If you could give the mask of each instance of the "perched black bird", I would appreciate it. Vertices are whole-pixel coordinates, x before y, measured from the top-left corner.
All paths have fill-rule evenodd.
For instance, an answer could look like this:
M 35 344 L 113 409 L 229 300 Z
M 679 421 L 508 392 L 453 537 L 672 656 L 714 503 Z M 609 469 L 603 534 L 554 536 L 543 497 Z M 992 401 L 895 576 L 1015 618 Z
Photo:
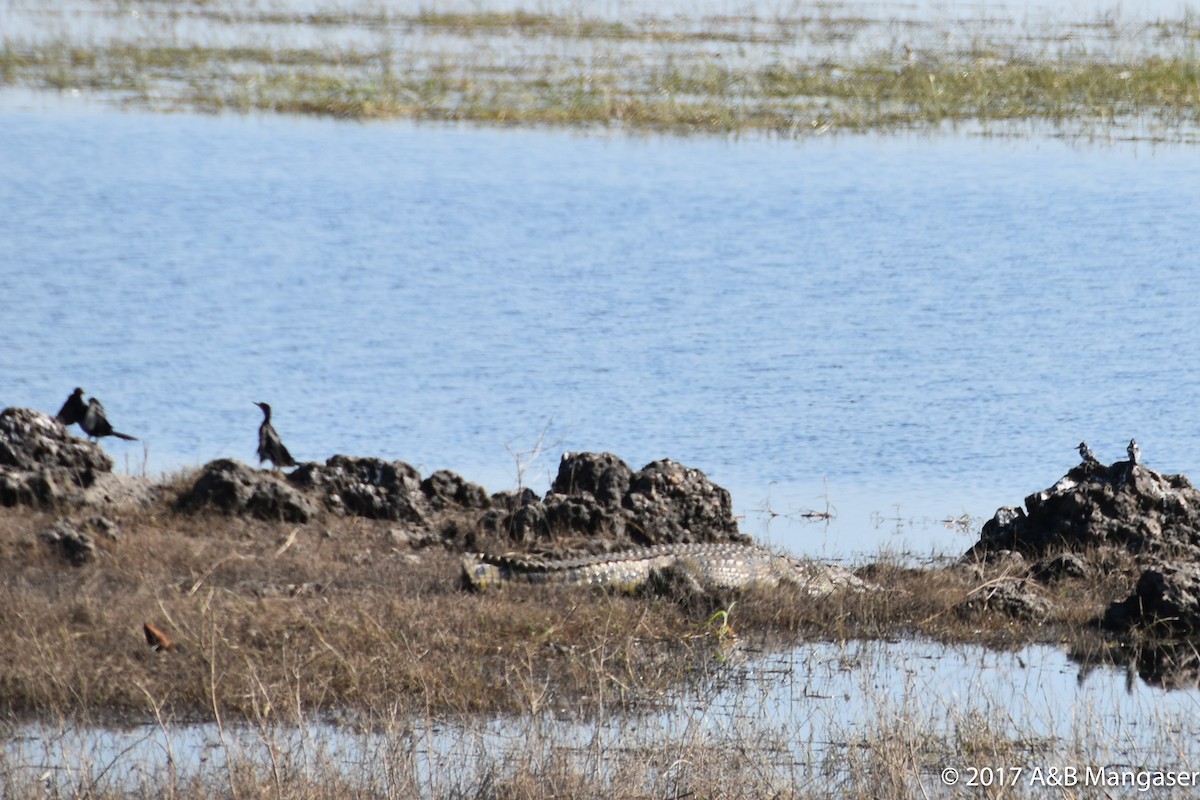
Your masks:
M 1140 457 L 1140 450 L 1136 441 L 1136 439 L 1131 439 L 1127 449 L 1130 465 L 1134 466 L 1138 465 Z
M 85 414 L 79 425 L 90 437 L 98 438 L 106 436 L 113 436 L 130 441 L 137 441 L 137 438 L 114 430 L 108 420 L 104 409 L 99 400 L 94 397 L 88 401 Z
M 66 427 L 83 421 L 87 411 L 87 406 L 83 399 L 84 392 L 82 388 L 77 387 L 64 403 L 56 416 L 56 420 Z
M 271 408 L 267 403 L 256 402 L 265 415 L 259 429 L 259 443 L 257 452 L 260 462 L 270 460 L 275 468 L 296 466 L 296 463 L 271 424 Z
M 1088 445 L 1082 440 L 1078 446 L 1078 448 L 1083 464 L 1094 466 L 1101 464 Z

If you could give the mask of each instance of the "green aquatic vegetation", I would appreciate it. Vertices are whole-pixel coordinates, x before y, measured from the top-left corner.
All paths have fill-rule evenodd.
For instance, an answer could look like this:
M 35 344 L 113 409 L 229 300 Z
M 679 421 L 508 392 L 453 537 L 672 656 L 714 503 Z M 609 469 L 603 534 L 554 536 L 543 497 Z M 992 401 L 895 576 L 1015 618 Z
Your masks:
M 526 35 L 547 35 L 592 38 L 625 38 L 635 35 L 632 29 L 622 22 L 611 22 L 583 17 L 565 17 L 543 13 L 528 12 L 519 9 L 511 12 L 442 12 L 423 10 L 412 16 L 403 18 L 406 23 L 432 29 L 451 29 L 459 31 L 518 31 Z
M 10 39 L 0 42 L 0 85 L 90 92 L 153 108 L 264 111 L 370 119 L 404 118 L 727 133 L 762 131 L 794 136 L 808 131 L 921 129 L 946 124 L 1040 122 L 1059 129 L 1149 122 L 1173 138 L 1192 138 L 1200 105 L 1200 66 L 1193 51 L 1178 45 L 1197 39 L 1196 25 L 1188 19 L 1132 29 L 1109 18 L 1045 33 L 1033 51 L 983 33 L 940 51 L 911 47 L 897 38 L 893 47 L 859 52 L 852 46 L 861 31 L 879 22 L 830 11 L 814 17 L 603 20 L 522 10 L 454 12 L 426 9 L 404 16 L 376 10 L 240 13 L 220 5 L 191 5 L 185 14 L 236 27 L 250 23 L 311 32 L 304 45 L 275 46 L 257 41 L 220 46 L 187 40 L 165 26 L 136 37 L 96 45 L 67 37 L 33 42 Z M 1168 42 L 1161 50 L 1117 59 L 1073 41 L 1080 29 L 1105 37 Z M 919 22 L 894 23 L 893 36 L 930 34 Z M 376 43 L 340 39 L 341 31 L 369 30 Z M 810 57 L 789 49 L 806 42 L 816 49 Z M 446 36 L 460 45 L 446 48 Z

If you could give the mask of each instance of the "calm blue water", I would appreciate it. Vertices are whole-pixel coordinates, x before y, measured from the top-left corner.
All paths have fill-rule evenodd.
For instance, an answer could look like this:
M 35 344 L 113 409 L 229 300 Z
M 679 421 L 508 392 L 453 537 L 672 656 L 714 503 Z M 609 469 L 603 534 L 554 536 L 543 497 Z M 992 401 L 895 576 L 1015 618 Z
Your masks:
M 155 474 L 226 456 L 253 461 L 260 399 L 276 407 L 276 426 L 298 459 L 344 453 L 407 460 L 426 472 L 449 467 L 495 491 L 518 483 L 515 452 L 530 450 L 544 429 L 544 453 L 523 468 L 523 481 L 543 490 L 563 450 L 612 450 L 637 468 L 663 456 L 700 468 L 732 492 L 744 529 L 805 553 L 844 554 L 886 547 L 959 551 L 974 541 L 935 522 L 962 512 L 981 517 L 1050 484 L 1076 462 L 1075 444 L 1085 438 L 1103 460 L 1121 459 L 1132 435 L 1152 468 L 1200 476 L 1200 297 L 1195 209 L 1200 206 L 1200 161 L 1194 148 L 947 136 L 819 139 L 799 142 L 579 135 L 571 133 L 258 118 L 122 114 L 91 108 L 0 111 L 0 403 L 55 411 L 75 384 L 102 398 L 117 428 L 141 437 L 146 445 L 105 442 L 122 470 Z M 800 523 L 785 516 L 825 505 L 826 497 L 839 516 L 826 527 Z M 770 522 L 755 510 L 767 503 L 783 516 Z

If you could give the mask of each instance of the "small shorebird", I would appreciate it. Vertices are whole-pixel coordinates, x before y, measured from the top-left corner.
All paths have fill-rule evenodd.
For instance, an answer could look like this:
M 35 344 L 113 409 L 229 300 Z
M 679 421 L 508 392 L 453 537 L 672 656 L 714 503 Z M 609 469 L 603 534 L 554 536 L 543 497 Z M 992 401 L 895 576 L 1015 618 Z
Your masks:
M 260 463 L 269 460 L 275 468 L 296 466 L 296 463 L 271 424 L 271 407 L 266 403 L 256 402 L 265 415 L 259 429 L 259 443 L 257 453 Z
M 1078 446 L 1078 450 L 1084 464 L 1091 466 L 1099 465 L 1100 463 L 1094 453 L 1086 443 L 1085 441 L 1081 441 Z

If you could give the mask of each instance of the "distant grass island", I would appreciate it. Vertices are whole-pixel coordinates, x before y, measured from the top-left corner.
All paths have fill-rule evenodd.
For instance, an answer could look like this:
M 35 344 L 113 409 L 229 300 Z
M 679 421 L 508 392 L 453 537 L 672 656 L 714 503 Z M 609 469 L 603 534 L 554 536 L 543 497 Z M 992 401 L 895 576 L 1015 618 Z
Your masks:
M 1200 27 L 1188 14 L 1177 20 L 1127 21 L 1116 12 L 1078 21 L 1009 19 L 982 12 L 952 20 L 870 18 L 851 5 L 800 6 L 780 15 L 590 17 L 586 8 L 570 13 L 486 10 L 394 12 L 371 4 L 330 6 L 326 11 L 244 8 L 232 3 L 96 3 L 82 26 L 72 9 L 9 9 L 0 48 L 0 87 L 66 92 L 152 110 L 299 114 L 354 119 L 404 119 L 730 135 L 757 133 L 796 137 L 842 132 L 934 131 L 953 127 L 993 135 L 1025 135 L 1031 130 L 1073 136 L 1195 142 L 1200 104 L 1200 76 L 1195 49 Z

